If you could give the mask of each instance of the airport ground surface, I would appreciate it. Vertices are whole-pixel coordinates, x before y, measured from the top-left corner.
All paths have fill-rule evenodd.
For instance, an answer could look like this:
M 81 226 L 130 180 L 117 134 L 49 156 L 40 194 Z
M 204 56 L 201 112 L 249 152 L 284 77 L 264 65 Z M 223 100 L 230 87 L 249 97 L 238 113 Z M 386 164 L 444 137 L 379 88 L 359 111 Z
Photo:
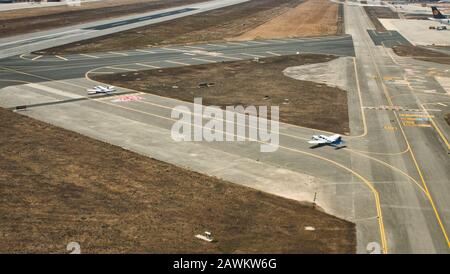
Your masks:
M 367 243 L 376 242 L 388 253 L 449 253 L 448 232 L 450 228 L 450 194 L 449 129 L 442 116 L 449 111 L 449 95 L 437 81 L 441 77 L 450 77 L 448 66 L 395 56 L 390 49 L 374 45 L 367 31 L 374 28 L 361 6 L 345 6 L 346 33 L 352 36 L 305 39 L 267 40 L 217 44 L 206 44 L 145 49 L 126 52 L 94 53 L 86 55 L 52 56 L 26 55 L 2 60 L 0 64 L 1 85 L 0 100 L 2 107 L 13 107 L 26 104 L 32 107 L 21 113 L 70 130 L 174 164 L 274 194 L 302 201 L 312 201 L 317 192 L 317 203 L 328 212 L 357 223 L 358 252 L 366 253 Z M 151 69 L 292 54 L 298 52 L 321 53 L 355 57 L 353 63 L 347 67 L 349 85 L 354 87 L 348 91 L 351 136 L 346 138 L 347 148 L 337 150 L 327 147 L 311 150 L 306 142 L 317 130 L 284 124 L 280 125 L 280 149 L 272 153 L 261 153 L 258 142 L 174 142 L 169 134 L 173 122 L 169 112 L 174 106 L 185 105 L 192 108 L 192 104 L 149 94 L 137 94 L 137 100 L 121 100 L 120 96 L 86 98 L 86 89 L 98 84 L 88 78 L 94 73 L 129 72 L 135 70 Z M 121 92 L 134 93 L 121 88 Z

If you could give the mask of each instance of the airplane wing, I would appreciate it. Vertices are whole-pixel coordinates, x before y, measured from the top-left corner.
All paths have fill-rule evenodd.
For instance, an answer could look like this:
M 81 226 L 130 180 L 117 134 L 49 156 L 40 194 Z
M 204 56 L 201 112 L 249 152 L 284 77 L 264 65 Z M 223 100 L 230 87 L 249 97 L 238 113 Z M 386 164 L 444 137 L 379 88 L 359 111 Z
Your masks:
M 326 140 L 311 140 L 307 142 L 310 144 L 323 144 L 327 143 Z

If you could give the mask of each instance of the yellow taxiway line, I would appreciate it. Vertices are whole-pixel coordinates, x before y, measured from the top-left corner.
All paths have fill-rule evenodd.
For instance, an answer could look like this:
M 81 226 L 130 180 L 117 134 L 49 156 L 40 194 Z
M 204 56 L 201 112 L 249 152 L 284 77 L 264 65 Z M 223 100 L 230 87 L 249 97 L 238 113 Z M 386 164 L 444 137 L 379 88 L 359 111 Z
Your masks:
M 422 172 L 418 164 L 417 160 L 404 130 L 401 122 L 397 113 L 398 112 L 394 112 L 394 115 L 401 131 L 403 138 L 407 144 L 412 160 L 421 180 L 423 187 L 425 190 L 429 201 L 432 207 L 439 226 L 440 226 L 441 230 L 446 241 L 448 247 L 450 248 L 450 243 L 448 235 L 446 230 L 441 219 L 439 212 L 438 212 L 433 199 L 427 185 Z M 387 88 L 384 82 L 380 80 L 384 93 L 389 105 L 393 106 L 393 101 L 392 103 L 391 97 Z M 377 73 L 378 79 L 382 79 L 381 74 L 372 54 L 370 54 L 372 62 Z M 408 85 L 411 92 L 413 91 L 410 85 Z M 367 41 L 366 42 L 367 45 Z

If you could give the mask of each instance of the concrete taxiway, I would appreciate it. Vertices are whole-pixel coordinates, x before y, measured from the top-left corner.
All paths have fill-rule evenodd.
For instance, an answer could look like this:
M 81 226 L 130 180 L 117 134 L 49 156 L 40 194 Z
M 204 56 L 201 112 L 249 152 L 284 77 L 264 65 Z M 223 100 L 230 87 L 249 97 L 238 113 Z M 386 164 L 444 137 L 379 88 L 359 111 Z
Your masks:
M 450 224 L 450 167 L 447 128 L 439 115 L 448 108 L 449 96 L 435 77 L 450 77 L 448 67 L 394 56 L 391 50 L 374 44 L 367 31 L 374 28 L 360 6 L 345 6 L 346 32 L 351 36 L 302 39 L 268 40 L 151 48 L 125 52 L 93 53 L 87 55 L 45 56 L 27 54 L 0 61 L 0 106 L 12 108 L 21 105 L 29 105 L 28 109 L 19 113 L 149 156 L 233 182 L 292 199 L 312 202 L 316 193 L 316 202 L 328 212 L 357 223 L 358 253 L 368 253 L 367 246 L 379 246 L 383 253 L 449 253 L 448 233 Z M 349 107 L 351 134 L 346 137 L 347 147 L 339 150 L 328 147 L 312 150 L 306 141 L 318 130 L 284 124 L 280 124 L 280 147 L 274 153 L 261 153 L 259 141 L 235 142 L 176 142 L 171 137 L 171 128 L 176 120 L 171 117 L 172 108 L 182 105 L 192 109 L 193 104 L 120 88 L 117 95 L 87 97 L 86 89 L 98 84 L 88 78 L 95 73 L 124 72 L 227 61 L 259 58 L 296 53 L 323 53 L 354 57 L 347 67 Z
M 440 112 L 423 104 L 445 100 L 448 95 L 429 73 L 431 70 L 444 77 L 449 77 L 449 72 L 442 65 L 411 60 L 394 56 L 391 49 L 374 45 L 368 34 L 367 29 L 375 29 L 361 7 L 346 6 L 346 31 L 354 38 L 356 57 L 356 65 L 362 91 L 362 98 L 367 127 L 367 133 L 365 137 L 358 140 L 358 145 L 353 144 L 352 148 L 368 152 L 375 157 L 402 170 L 411 177 L 408 181 L 397 174 L 378 174 L 374 171 L 375 186 L 380 196 L 380 206 L 382 210 L 385 234 L 385 244 L 389 252 L 398 253 L 449 253 L 448 231 L 449 227 L 449 205 L 450 186 L 449 182 L 450 168 L 447 140 L 441 133 L 444 128 L 448 130 L 447 126 L 437 124 L 435 113 Z M 357 167 L 361 164 L 355 160 L 353 168 L 371 168 L 369 167 Z M 404 110 L 415 108 L 415 112 Z

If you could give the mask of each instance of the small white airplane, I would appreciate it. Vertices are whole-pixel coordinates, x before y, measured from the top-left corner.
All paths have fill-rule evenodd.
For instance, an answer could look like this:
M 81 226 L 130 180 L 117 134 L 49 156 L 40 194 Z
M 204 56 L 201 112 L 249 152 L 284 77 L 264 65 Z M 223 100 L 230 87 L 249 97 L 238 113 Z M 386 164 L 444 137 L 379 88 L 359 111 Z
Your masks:
M 338 146 L 344 143 L 343 139 L 342 141 L 342 136 L 338 134 L 333 135 L 329 136 L 323 135 L 313 135 L 312 138 L 308 143 L 311 144 L 316 145 L 311 148 L 313 148 L 325 145 L 329 145 L 338 148 L 342 148 Z
M 104 93 L 102 94 L 107 94 L 111 92 L 115 91 L 115 87 L 113 86 L 103 86 L 99 85 L 101 86 L 95 86 L 95 87 L 91 89 L 87 89 L 89 95 L 97 94 Z
M 445 16 L 439 11 L 437 7 L 433 6 L 431 7 L 432 11 L 433 17 L 427 18 L 430 20 L 441 23 L 441 24 L 450 25 L 450 18 L 449 18 Z

